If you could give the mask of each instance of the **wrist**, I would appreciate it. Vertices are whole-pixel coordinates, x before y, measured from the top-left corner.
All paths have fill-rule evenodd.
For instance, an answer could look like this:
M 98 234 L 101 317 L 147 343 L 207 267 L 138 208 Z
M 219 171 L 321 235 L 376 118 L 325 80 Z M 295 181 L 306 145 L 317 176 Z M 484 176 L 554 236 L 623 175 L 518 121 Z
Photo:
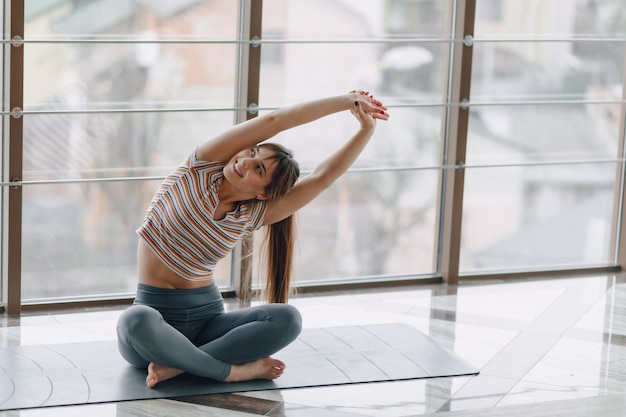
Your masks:
M 346 110 L 353 110 L 355 106 L 358 102 L 360 98 L 358 94 L 353 93 L 349 93 L 344 96 L 344 102 L 345 102 L 344 106 Z
M 375 130 L 376 126 L 376 123 L 374 119 L 373 119 L 366 121 L 362 121 L 360 125 L 360 130 L 367 134 L 372 135 Z

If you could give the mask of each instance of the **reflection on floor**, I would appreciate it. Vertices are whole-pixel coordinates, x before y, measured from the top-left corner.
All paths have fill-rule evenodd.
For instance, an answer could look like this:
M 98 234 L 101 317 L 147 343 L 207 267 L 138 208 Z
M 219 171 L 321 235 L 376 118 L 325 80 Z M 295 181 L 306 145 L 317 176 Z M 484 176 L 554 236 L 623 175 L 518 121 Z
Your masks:
M 296 297 L 291 301 L 303 314 L 305 328 L 384 323 L 406 323 L 429 335 L 482 370 L 479 376 L 367 384 L 193 397 L 183 400 L 152 400 L 82 406 L 0 412 L 0 417 L 63 416 L 117 417 L 156 416 L 292 416 L 296 417 L 375 416 L 389 417 L 430 415 L 453 416 L 622 416 L 626 405 L 626 277 L 616 275 L 505 283 L 462 284 L 459 288 L 442 285 L 399 288 L 387 291 L 360 291 Z M 24 315 L 20 319 L 0 317 L 0 346 L 10 346 L 108 340 L 115 340 L 115 323 L 120 310 Z

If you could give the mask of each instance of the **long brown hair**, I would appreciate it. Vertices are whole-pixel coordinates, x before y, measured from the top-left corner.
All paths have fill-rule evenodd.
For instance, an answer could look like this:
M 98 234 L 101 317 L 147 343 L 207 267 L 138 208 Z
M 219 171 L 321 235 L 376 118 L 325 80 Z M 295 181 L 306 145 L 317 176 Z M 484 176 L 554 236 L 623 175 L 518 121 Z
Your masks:
M 294 214 L 284 219 L 268 226 L 265 248 L 267 259 L 266 286 L 265 291 L 266 301 L 270 303 L 286 303 L 289 296 L 290 283 L 296 232 Z M 291 151 L 280 145 L 272 143 L 265 143 L 258 146 L 273 151 L 272 159 L 276 160 L 277 164 L 270 182 L 265 191 L 271 201 L 279 200 L 293 187 L 300 174 L 299 165 L 294 159 Z

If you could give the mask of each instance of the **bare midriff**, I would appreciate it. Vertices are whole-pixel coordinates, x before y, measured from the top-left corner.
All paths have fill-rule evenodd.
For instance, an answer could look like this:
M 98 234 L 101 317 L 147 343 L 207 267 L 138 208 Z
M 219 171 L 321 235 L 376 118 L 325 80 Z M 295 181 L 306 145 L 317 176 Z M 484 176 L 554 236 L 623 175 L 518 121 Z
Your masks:
M 137 253 L 138 275 L 138 279 L 139 283 L 149 285 L 154 287 L 172 289 L 190 289 L 208 286 L 213 284 L 213 280 L 193 281 L 188 280 L 182 277 L 173 271 L 164 263 L 157 256 L 145 241 L 141 237 L 139 240 Z

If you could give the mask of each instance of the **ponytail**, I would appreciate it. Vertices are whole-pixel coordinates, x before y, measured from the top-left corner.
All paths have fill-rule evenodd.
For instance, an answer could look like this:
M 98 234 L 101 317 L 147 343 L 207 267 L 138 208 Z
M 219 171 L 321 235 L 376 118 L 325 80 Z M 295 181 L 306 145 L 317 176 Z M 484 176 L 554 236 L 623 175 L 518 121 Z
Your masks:
M 280 221 L 267 226 L 266 234 L 265 249 L 267 257 L 267 270 L 265 296 L 267 303 L 287 303 L 289 294 L 292 263 L 295 241 L 295 223 L 294 214 Z M 272 158 L 277 162 L 270 182 L 265 191 L 271 201 L 278 201 L 290 191 L 296 182 L 300 174 L 298 163 L 293 159 L 292 152 L 281 145 L 270 143 L 263 143 L 258 146 L 269 150 L 273 153 Z
M 268 303 L 287 303 L 289 295 L 293 256 L 295 241 L 295 223 L 294 214 L 281 221 L 268 226 L 266 245 L 267 261 L 267 270 L 265 296 Z

